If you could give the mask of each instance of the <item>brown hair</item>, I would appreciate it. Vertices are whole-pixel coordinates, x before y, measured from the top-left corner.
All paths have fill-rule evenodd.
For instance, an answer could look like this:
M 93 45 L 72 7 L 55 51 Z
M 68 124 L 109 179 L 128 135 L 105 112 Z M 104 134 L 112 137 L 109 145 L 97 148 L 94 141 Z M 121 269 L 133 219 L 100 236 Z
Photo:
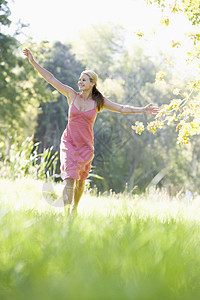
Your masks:
M 97 102 L 97 106 L 99 113 L 102 109 L 103 110 L 104 101 L 104 97 L 101 92 L 97 89 L 97 82 L 98 78 L 97 74 L 93 71 L 89 70 L 86 70 L 81 73 L 83 74 L 87 74 L 90 79 L 90 81 L 95 83 L 95 85 L 93 87 L 92 92 L 92 96 L 93 100 Z

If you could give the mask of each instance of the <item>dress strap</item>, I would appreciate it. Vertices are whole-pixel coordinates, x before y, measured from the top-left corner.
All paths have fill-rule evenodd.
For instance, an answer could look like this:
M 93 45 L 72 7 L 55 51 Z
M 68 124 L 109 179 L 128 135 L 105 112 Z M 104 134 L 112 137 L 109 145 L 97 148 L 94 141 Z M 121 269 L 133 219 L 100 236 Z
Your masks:
M 76 94 L 73 100 L 72 104 L 74 104 L 74 102 L 78 94 L 76 92 Z

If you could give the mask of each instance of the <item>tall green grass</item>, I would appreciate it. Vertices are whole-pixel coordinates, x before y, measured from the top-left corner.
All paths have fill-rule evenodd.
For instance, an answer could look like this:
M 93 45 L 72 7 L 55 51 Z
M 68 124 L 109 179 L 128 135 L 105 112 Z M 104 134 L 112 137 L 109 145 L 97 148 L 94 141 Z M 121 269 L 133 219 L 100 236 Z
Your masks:
M 200 238 L 199 221 L 200 203 L 198 197 L 189 203 L 186 198 L 169 198 L 166 193 L 153 190 L 145 195 L 132 197 L 128 195 L 104 195 L 97 197 L 88 192 L 84 194 L 80 203 L 78 216 L 72 217 L 66 217 L 63 212 L 63 208 L 50 205 L 48 201 L 42 196 L 43 182 L 26 179 L 14 181 L 0 180 L 0 295 L 0 299 L 32 300 L 63 299 L 146 299 L 158 300 L 178 299 L 182 300 L 200 299 Z M 58 199 L 62 188 L 61 185 L 54 185 L 54 191 Z

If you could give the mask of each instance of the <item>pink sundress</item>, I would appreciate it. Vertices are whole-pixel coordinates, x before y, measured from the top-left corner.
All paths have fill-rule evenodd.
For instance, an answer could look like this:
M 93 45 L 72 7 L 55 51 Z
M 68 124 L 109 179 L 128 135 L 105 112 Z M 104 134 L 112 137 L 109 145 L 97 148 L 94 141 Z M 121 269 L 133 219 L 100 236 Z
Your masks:
M 94 157 L 94 141 L 93 126 L 97 116 L 96 107 L 96 103 L 94 100 L 94 108 L 84 112 L 81 112 L 74 104 L 77 94 L 69 108 L 68 115 L 68 122 L 67 126 L 62 135 L 60 145 L 61 177 L 63 180 L 68 178 L 85 180 L 88 176 L 89 172 L 91 168 L 91 164 Z

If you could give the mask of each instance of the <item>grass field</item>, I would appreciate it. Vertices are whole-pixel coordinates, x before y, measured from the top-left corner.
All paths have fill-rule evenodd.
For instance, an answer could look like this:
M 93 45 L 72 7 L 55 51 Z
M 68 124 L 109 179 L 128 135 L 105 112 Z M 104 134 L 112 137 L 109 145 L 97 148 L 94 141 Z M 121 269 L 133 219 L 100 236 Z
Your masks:
M 200 199 L 197 195 L 191 202 L 182 194 L 172 199 L 166 193 L 153 190 L 146 194 L 132 197 L 128 194 L 95 196 L 90 192 L 85 193 L 80 203 L 78 215 L 74 217 L 66 217 L 60 204 L 62 185 L 54 185 L 54 199 L 57 198 L 57 204 L 51 204 L 44 193 L 47 189 L 43 182 L 26 179 L 12 182 L 1 178 L 0 186 L 0 299 L 26 300 L 98 299 L 142 299 L 163 300 L 174 299 L 187 300 L 200 299 Z

